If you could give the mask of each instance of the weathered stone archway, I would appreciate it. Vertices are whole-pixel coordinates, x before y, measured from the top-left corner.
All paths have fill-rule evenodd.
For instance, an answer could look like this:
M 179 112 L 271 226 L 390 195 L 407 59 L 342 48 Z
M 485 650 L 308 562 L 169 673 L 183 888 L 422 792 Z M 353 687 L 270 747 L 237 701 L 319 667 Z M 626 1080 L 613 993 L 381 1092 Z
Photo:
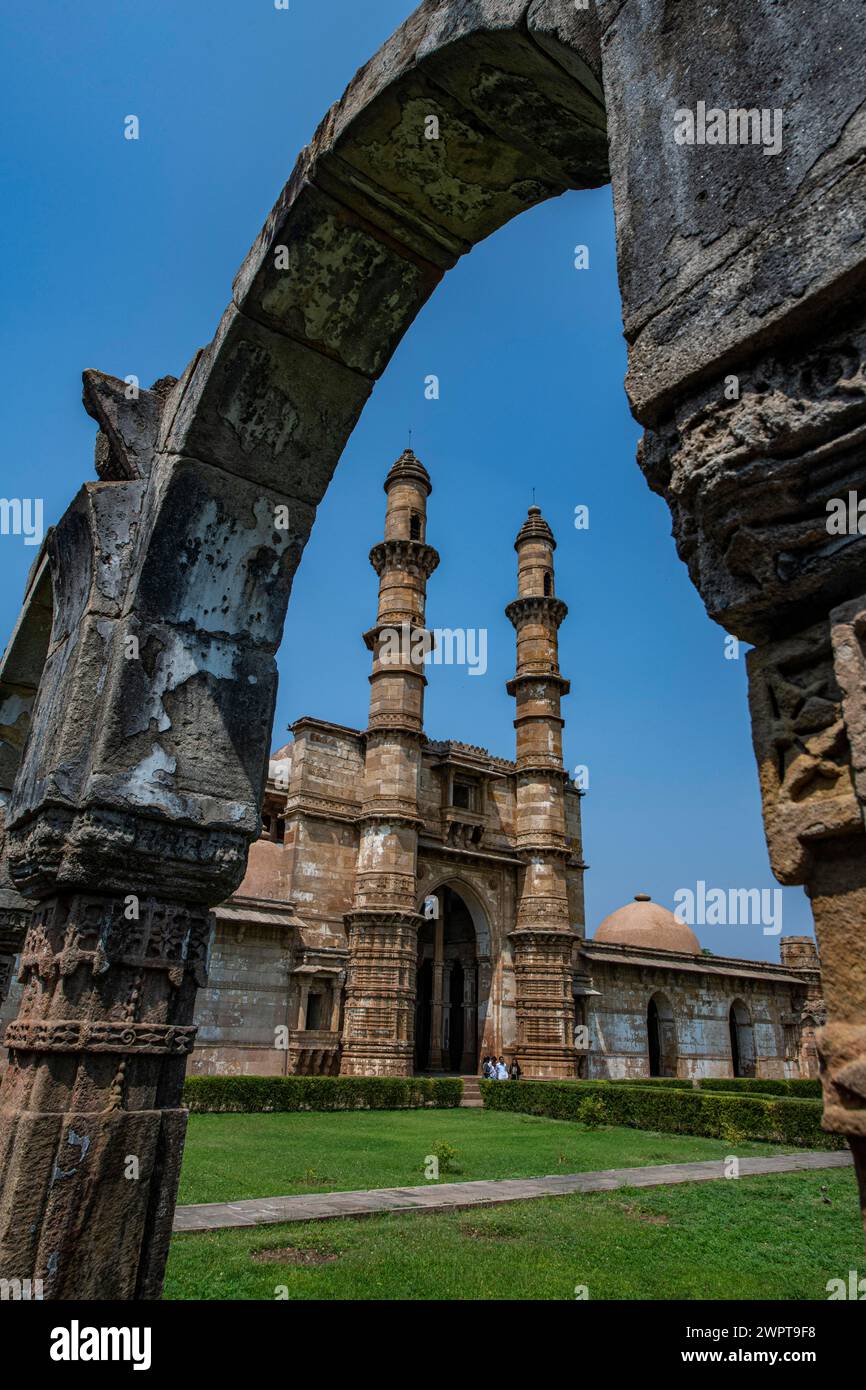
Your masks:
M 488 920 L 477 895 L 458 877 L 446 877 L 425 893 L 425 902 L 434 895 L 438 903 L 438 916 L 422 922 L 417 940 L 415 1069 L 475 1074 L 482 1035 L 481 1026 L 489 1000 L 490 984 L 490 934 Z
M 11 795 L 29 730 L 32 712 L 48 653 L 53 622 L 54 596 L 48 551 L 55 533 L 49 532 L 29 575 L 21 611 L 0 665 L 0 1007 L 8 993 L 14 961 L 22 948 L 31 905 L 17 890 L 9 873 L 5 844 L 5 819 L 7 802 Z
M 102 426 L 91 503 L 102 521 L 78 532 L 62 635 L 42 680 L 6 820 L 10 877 L 36 904 L 25 956 L 26 990 L 0 1095 L 0 1275 L 43 1278 L 47 1297 L 159 1296 L 185 1123 L 179 1104 L 195 991 L 203 979 L 209 909 L 239 884 L 263 791 L 275 690 L 275 659 L 293 575 L 325 487 L 368 395 L 403 333 L 447 269 L 476 242 L 541 199 L 606 181 L 609 134 L 632 408 L 646 428 L 641 464 L 672 509 L 677 545 L 714 619 L 757 647 L 751 662 L 755 738 L 773 866 L 782 882 L 808 884 L 821 941 L 831 1025 L 823 1037 L 829 1123 L 848 1135 L 866 1166 L 866 865 L 863 808 L 866 797 L 866 541 L 827 544 L 825 501 L 864 484 L 864 322 L 862 53 L 866 15 L 838 0 L 821 7 L 821 27 L 804 31 L 799 8 L 761 0 L 752 6 L 611 0 L 583 12 L 561 0 L 427 0 L 357 76 L 306 149 L 242 269 L 214 339 L 175 384 L 163 382 L 129 403 L 119 382 L 92 375 L 86 402 Z M 760 147 L 723 150 L 724 163 L 673 142 L 673 114 L 708 97 L 725 105 L 783 106 L 792 132 L 785 160 L 768 160 Z M 131 1187 L 124 1166 L 132 1154 L 139 1176 Z

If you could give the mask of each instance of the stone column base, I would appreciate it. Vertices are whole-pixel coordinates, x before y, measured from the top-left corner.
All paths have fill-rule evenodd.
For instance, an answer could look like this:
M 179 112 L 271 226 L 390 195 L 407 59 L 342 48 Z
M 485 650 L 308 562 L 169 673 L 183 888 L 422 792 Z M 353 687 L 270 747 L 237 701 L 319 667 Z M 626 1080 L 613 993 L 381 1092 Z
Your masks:
M 574 1080 L 577 1076 L 577 1055 L 573 1049 L 562 1048 L 552 1049 L 522 1045 L 517 1048 L 517 1055 L 523 1078 L 527 1080 Z
M 418 931 L 424 918 L 413 911 L 364 909 L 348 914 L 346 920 L 350 950 L 350 962 L 347 979 L 341 1075 L 409 1077 L 414 1071 L 414 1021 L 416 986 L 416 966 Z
M 571 964 L 572 936 L 570 932 L 554 929 L 519 927 L 508 935 L 512 945 L 516 981 L 517 1041 L 513 1049 L 526 1079 L 549 1080 L 576 1079 L 578 1059 L 574 1044 L 574 1005 L 572 989 L 573 979 Z
M 188 1114 L 185 1110 L 40 1113 L 0 1111 L 0 1170 L 4 1171 L 0 1205 L 0 1280 L 32 1281 L 44 1300 L 160 1299 L 172 1225 Z
M 824 1115 L 822 1126 L 825 1130 L 845 1135 L 851 1147 L 858 1179 L 863 1224 L 866 1231 L 866 1026 L 834 1022 L 818 1032 L 817 1039 L 824 1096 Z
M 207 907 L 149 899 L 135 899 L 137 915 L 127 920 L 125 899 L 86 893 L 60 896 L 35 906 L 21 956 L 22 1000 L 18 1016 L 5 1031 L 9 1060 L 0 1084 L 0 1279 L 40 1281 L 43 1299 L 157 1299 L 160 1295 L 180 1171 L 187 1112 L 181 1109 L 185 1065 L 197 1032 L 191 1023 L 197 987 L 206 980 L 206 958 L 212 923 Z

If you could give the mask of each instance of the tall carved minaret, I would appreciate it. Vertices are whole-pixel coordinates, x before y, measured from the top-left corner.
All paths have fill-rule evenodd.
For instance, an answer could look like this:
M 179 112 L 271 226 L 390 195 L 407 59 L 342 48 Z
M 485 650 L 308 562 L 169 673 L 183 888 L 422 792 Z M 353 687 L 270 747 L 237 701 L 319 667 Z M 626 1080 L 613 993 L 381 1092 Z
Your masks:
M 558 629 L 567 614 L 567 605 L 555 596 L 553 553 L 557 544 L 538 507 L 531 507 L 514 545 L 518 555 L 518 598 L 505 610 L 517 633 L 517 673 L 506 689 L 516 697 L 517 787 L 517 850 L 524 863 L 515 930 L 509 934 L 515 969 L 518 1040 L 517 1053 L 526 1077 L 561 1078 L 576 1076 L 572 979 L 572 950 L 575 937 L 570 924 L 566 866 L 571 852 L 566 833 L 564 790 L 568 775 L 563 768 L 561 698 L 571 687 L 559 672 Z
M 350 951 L 341 1068 L 342 1074 L 406 1076 L 413 1074 L 415 987 L 418 932 L 422 919 L 416 910 L 417 835 L 421 824 L 418 801 L 423 733 L 424 655 L 431 641 L 425 627 L 426 584 L 439 562 L 438 552 L 426 544 L 426 505 L 432 489 L 428 473 L 410 449 L 391 468 L 385 483 L 387 502 L 384 541 L 374 546 L 369 558 L 380 579 L 377 623 L 363 639 L 373 655 L 363 797 L 353 909 L 346 917 Z

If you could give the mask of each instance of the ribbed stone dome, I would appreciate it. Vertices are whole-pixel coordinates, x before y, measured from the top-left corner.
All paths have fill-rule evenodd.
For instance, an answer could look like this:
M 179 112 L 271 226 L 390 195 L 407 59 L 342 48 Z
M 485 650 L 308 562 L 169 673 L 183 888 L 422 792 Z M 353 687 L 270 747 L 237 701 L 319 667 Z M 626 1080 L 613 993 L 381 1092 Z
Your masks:
M 678 920 L 674 913 L 654 902 L 645 894 L 637 894 L 634 901 L 615 911 L 603 920 L 593 936 L 595 942 L 700 955 L 701 948 L 698 938 L 689 926 Z
M 528 511 L 527 518 L 518 533 L 515 543 L 515 549 L 518 550 L 525 541 L 539 539 L 548 544 L 552 550 L 556 550 L 556 542 L 549 526 L 537 506 L 531 506 Z
M 428 496 L 432 493 L 432 485 L 429 473 L 414 453 L 411 448 L 407 448 L 392 466 L 384 482 L 384 488 L 386 493 L 394 482 L 408 480 L 420 482 L 425 486 Z

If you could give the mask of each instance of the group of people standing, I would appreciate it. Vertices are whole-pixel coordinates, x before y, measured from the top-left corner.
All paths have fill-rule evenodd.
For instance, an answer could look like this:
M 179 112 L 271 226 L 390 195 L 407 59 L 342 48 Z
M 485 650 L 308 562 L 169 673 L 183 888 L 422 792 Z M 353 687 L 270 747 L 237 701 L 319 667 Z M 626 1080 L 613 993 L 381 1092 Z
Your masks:
M 516 1058 L 511 1061 L 510 1068 L 505 1062 L 504 1057 L 484 1056 L 482 1064 L 482 1075 L 483 1079 L 507 1080 L 518 1081 L 521 1076 L 521 1069 Z

